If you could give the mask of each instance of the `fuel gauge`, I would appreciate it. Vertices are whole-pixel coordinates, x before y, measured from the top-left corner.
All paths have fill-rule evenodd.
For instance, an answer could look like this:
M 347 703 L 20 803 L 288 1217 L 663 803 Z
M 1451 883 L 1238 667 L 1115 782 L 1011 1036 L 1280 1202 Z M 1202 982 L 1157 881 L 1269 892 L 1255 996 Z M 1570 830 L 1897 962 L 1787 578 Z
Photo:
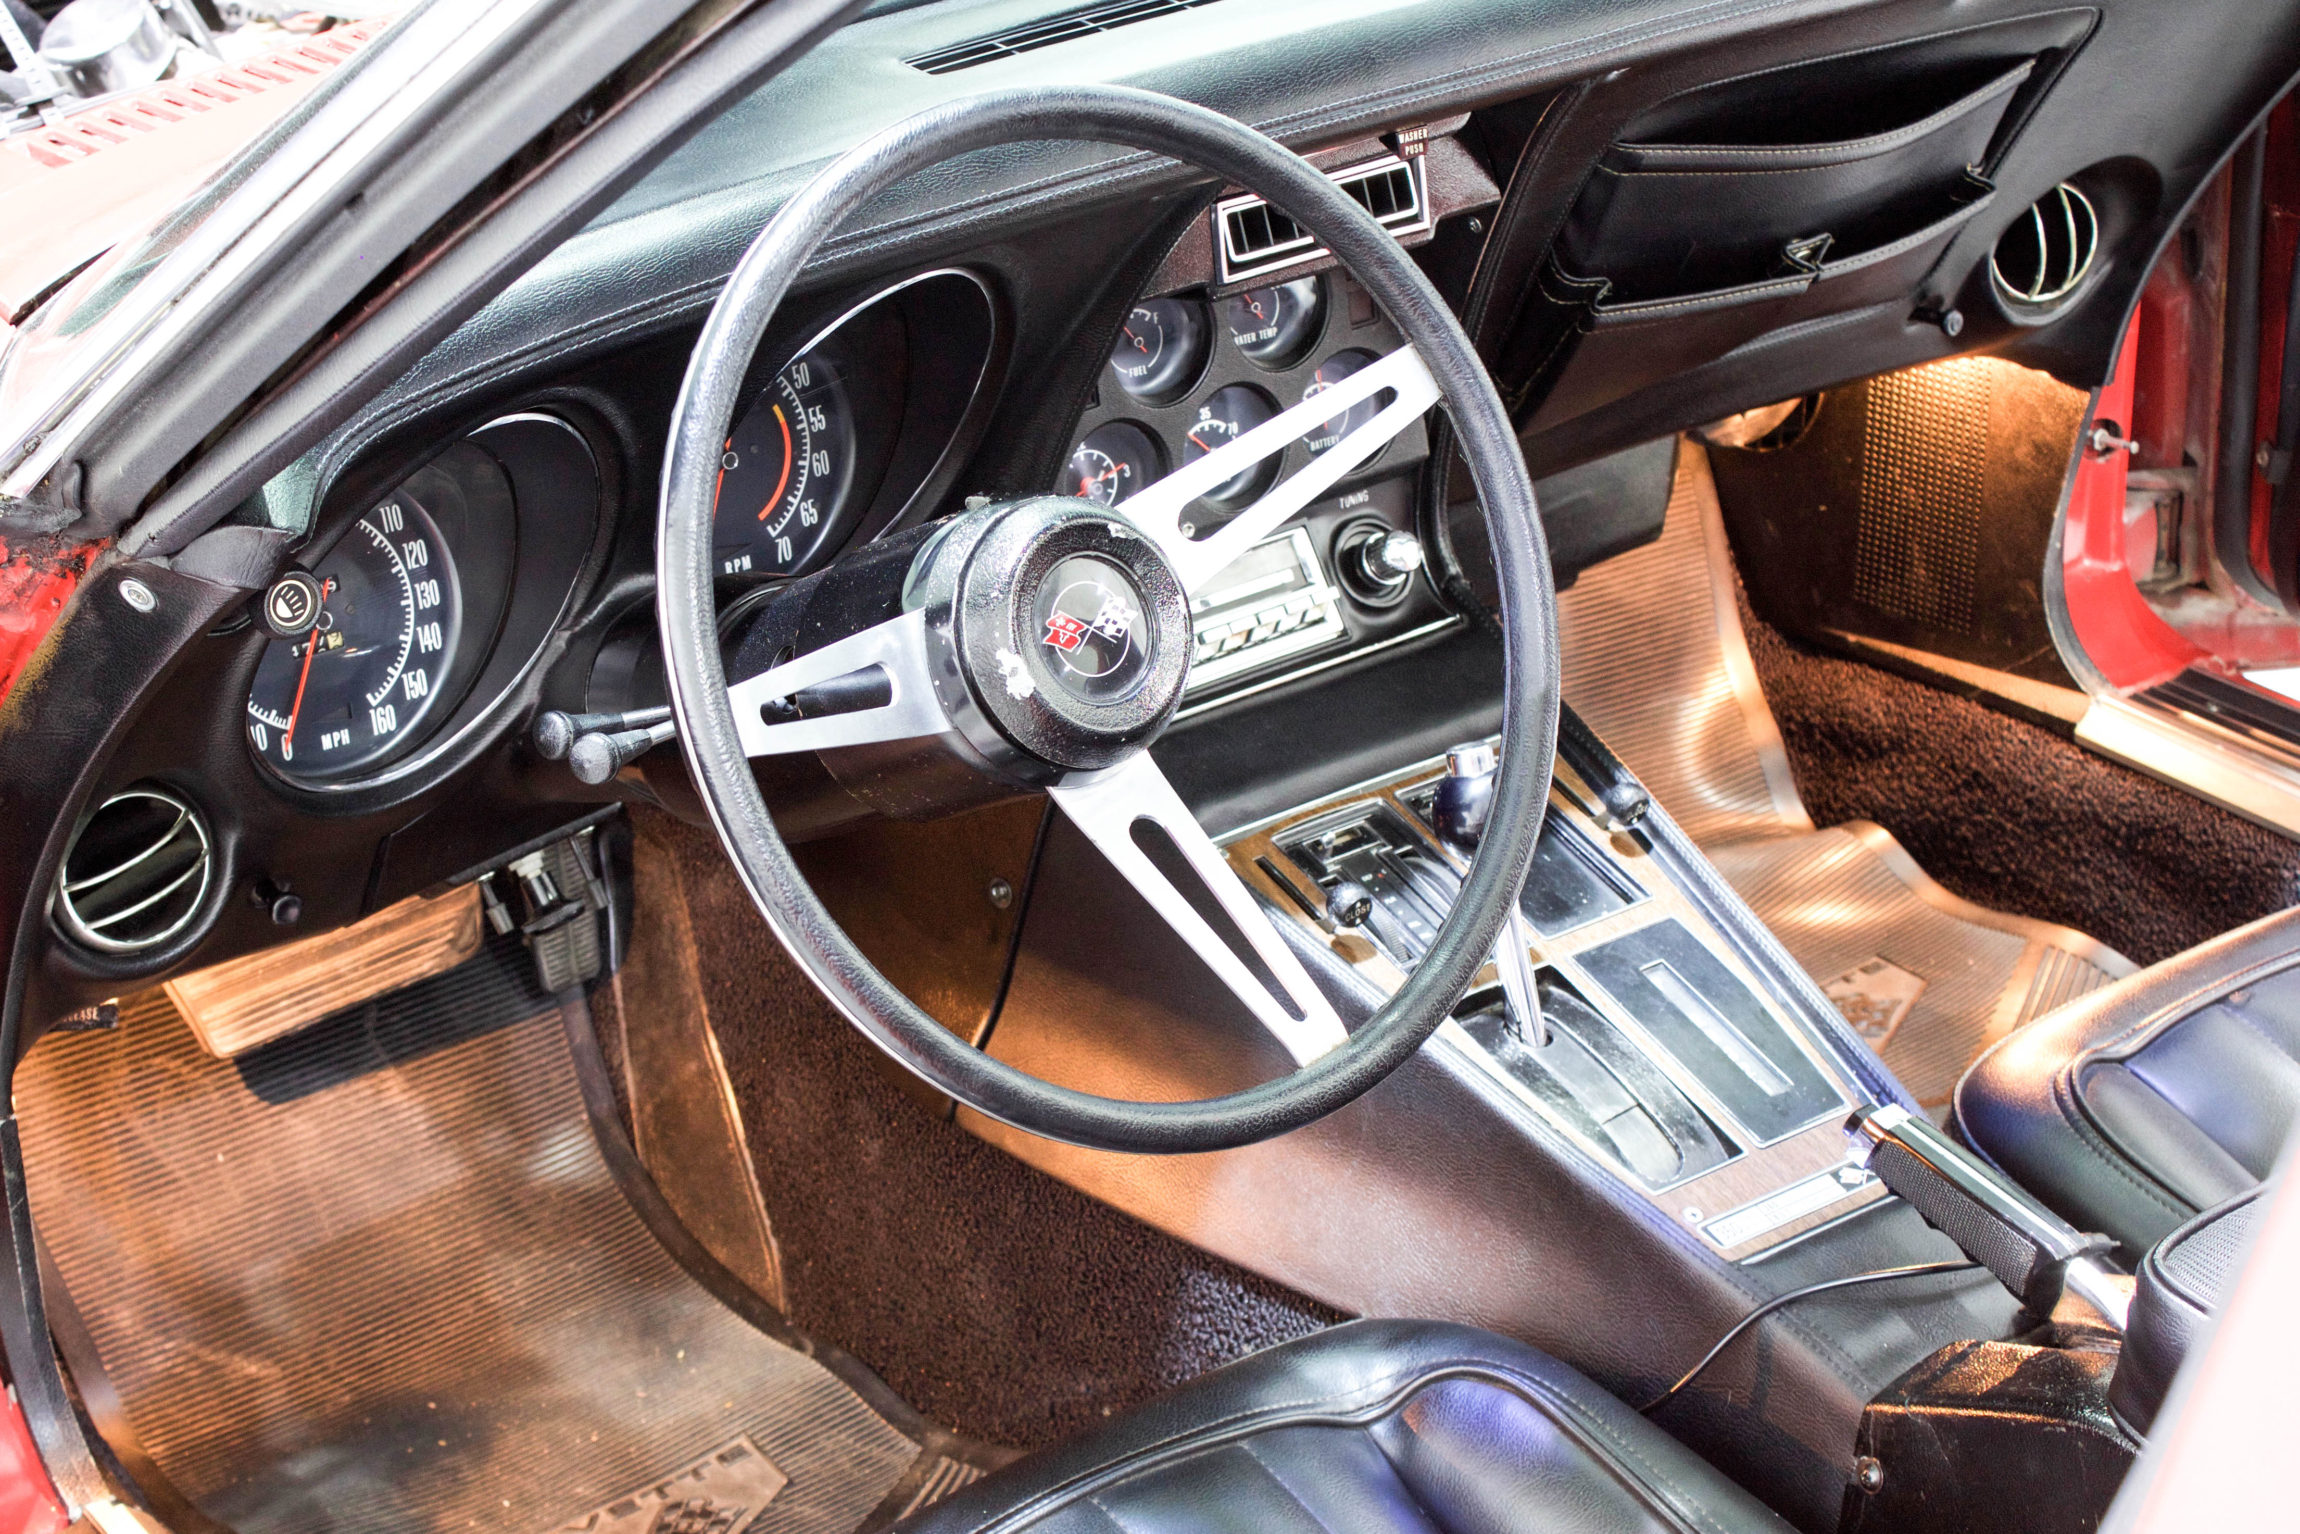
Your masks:
M 1122 389 L 1132 397 L 1152 403 L 1168 403 L 1185 393 L 1198 380 L 1210 343 L 1210 323 L 1203 302 L 1172 298 L 1152 298 L 1135 306 L 1122 324 L 1110 354 L 1110 365 Z

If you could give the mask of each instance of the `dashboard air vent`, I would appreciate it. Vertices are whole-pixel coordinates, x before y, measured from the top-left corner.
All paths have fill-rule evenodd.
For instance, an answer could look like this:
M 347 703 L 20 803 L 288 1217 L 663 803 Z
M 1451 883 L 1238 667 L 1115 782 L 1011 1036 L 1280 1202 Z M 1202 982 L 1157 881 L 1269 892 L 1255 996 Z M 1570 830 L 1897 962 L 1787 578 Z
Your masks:
M 1216 207 L 1219 236 L 1220 281 L 1228 283 L 1304 263 L 1328 254 L 1310 233 L 1258 196 L 1248 194 L 1223 199 Z M 1328 173 L 1338 186 L 1368 211 L 1385 228 L 1398 236 L 1426 232 L 1431 228 L 1415 163 L 1393 156 L 1384 157 Z
M 2035 204 L 1999 236 L 1991 257 L 1991 274 L 1999 295 L 2016 308 L 2032 310 L 2055 305 L 2077 290 L 2091 271 L 2099 244 L 2099 223 L 2092 203 L 2077 187 L 2063 182 Z
M 1101 4 L 1031 22 L 908 58 L 909 66 L 930 74 L 944 74 L 960 71 L 1039 49 L 1211 4 L 1215 0 L 1110 0 Z
M 133 954 L 157 948 L 180 936 L 198 916 L 213 879 L 214 848 L 203 818 L 188 802 L 161 788 L 142 786 L 120 792 L 105 801 L 80 828 L 66 854 L 54 906 L 57 924 L 70 938 L 103 954 Z

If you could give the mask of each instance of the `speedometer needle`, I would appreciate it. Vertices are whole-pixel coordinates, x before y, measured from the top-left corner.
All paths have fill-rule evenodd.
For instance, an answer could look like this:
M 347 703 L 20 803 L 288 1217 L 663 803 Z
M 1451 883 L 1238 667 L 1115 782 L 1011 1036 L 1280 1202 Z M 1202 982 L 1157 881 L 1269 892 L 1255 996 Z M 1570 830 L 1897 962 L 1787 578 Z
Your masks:
M 322 631 L 320 623 L 316 621 L 306 642 L 304 658 L 294 699 L 282 740 L 282 757 L 292 756 L 292 742 L 307 684 L 313 658 L 318 647 L 317 641 Z M 324 604 L 332 589 L 333 581 L 330 577 L 321 586 L 321 617 L 324 617 Z

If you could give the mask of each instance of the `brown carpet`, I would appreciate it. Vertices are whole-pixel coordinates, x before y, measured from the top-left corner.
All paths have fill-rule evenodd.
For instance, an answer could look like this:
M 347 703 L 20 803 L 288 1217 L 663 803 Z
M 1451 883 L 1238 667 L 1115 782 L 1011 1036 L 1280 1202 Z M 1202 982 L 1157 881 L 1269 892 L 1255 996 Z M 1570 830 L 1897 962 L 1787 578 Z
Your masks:
M 706 1000 L 742 1113 L 777 1242 L 792 1324 L 859 1357 L 926 1416 L 966 1436 L 1025 1449 L 1057 1441 L 1147 1397 L 1247 1353 L 1344 1319 L 1327 1308 L 1200 1252 L 1029 1168 L 944 1121 L 893 1080 L 872 1046 L 832 1011 L 770 936 L 710 834 L 654 814 L 639 816 L 639 834 L 659 839 L 677 854 L 691 909 Z
M 2092 753 L 2066 738 L 1935 687 L 1800 646 L 1742 606 L 1742 615 L 1761 685 L 1779 725 L 1803 802 L 1820 825 L 1865 818 L 1885 826 L 1933 877 L 1956 894 L 1990 907 L 2080 929 L 2143 964 L 2155 962 L 2238 925 L 2285 908 L 2300 898 L 2300 844 Z

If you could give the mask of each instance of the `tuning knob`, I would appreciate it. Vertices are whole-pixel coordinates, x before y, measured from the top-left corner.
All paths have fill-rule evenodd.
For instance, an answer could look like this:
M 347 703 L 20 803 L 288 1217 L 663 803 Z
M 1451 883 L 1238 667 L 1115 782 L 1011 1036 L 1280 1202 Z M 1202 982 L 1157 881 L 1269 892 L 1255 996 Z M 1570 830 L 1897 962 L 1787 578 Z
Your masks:
M 1360 601 L 1379 606 L 1389 605 L 1403 598 L 1415 576 L 1426 564 L 1422 543 L 1411 533 L 1389 529 L 1377 523 L 1370 523 L 1346 536 L 1337 554 L 1343 585 Z

